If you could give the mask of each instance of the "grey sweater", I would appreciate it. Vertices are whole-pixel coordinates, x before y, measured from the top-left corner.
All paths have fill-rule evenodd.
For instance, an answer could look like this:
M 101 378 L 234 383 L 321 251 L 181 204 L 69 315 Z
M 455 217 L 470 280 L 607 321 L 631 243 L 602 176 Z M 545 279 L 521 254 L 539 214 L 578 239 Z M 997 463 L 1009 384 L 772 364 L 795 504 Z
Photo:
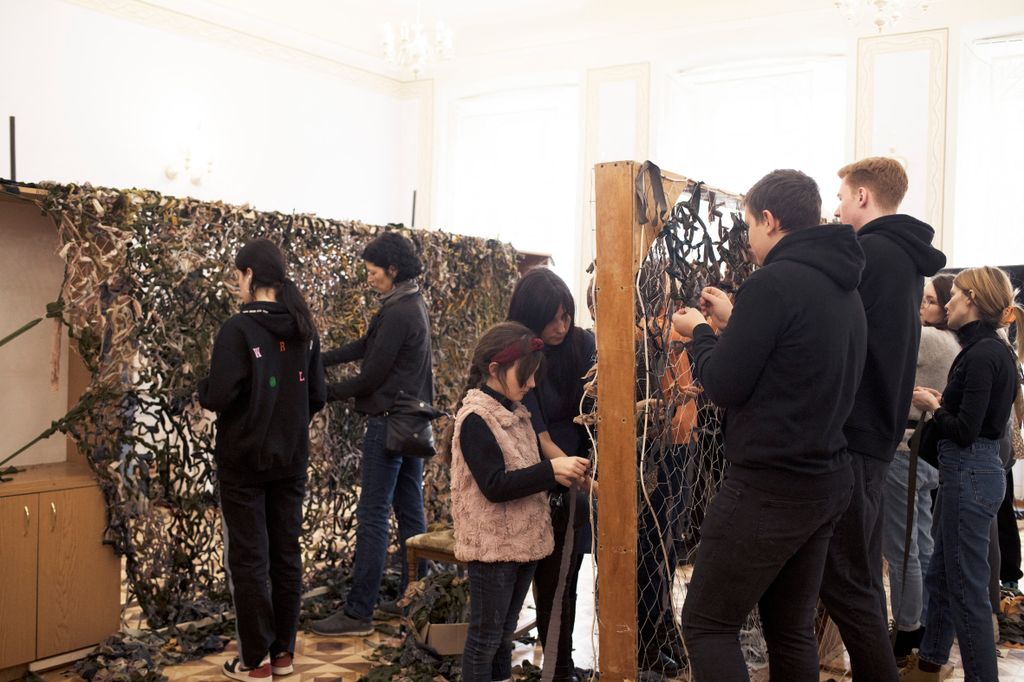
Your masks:
M 945 388 L 950 368 L 955 358 L 961 349 L 956 333 L 950 330 L 942 330 L 932 327 L 922 326 L 914 386 L 925 386 L 941 391 Z M 912 433 L 912 429 L 907 429 L 903 439 L 897 449 L 903 451 L 909 451 L 907 441 Z M 921 410 L 911 405 L 908 418 L 915 421 L 921 417 Z

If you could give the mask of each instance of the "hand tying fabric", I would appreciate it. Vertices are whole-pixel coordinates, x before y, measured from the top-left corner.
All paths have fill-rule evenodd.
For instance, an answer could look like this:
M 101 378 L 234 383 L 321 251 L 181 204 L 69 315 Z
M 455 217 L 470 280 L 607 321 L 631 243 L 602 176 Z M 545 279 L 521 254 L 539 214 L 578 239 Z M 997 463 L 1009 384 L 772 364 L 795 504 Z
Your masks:
M 941 393 L 933 388 L 917 386 L 914 390 L 912 398 L 912 402 L 915 407 L 922 410 L 935 412 L 940 406 Z

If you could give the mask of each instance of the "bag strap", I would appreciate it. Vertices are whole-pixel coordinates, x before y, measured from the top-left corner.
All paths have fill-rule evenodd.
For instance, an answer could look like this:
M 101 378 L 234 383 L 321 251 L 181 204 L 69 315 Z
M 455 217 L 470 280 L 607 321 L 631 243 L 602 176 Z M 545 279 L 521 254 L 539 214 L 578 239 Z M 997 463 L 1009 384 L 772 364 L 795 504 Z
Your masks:
M 541 673 L 541 682 L 552 682 L 554 678 L 560 635 L 562 615 L 562 608 L 570 564 L 574 561 L 575 537 L 576 491 L 571 486 L 568 491 L 563 494 L 563 500 L 569 504 L 568 517 L 559 565 L 558 580 L 547 626 L 547 637 L 543 644 L 543 650 L 549 654 L 544 656 Z
M 910 439 L 909 469 L 907 487 L 906 522 L 903 554 L 901 584 L 901 598 L 899 606 L 893 620 L 897 622 L 903 608 L 907 574 L 907 566 L 909 558 L 909 553 L 915 527 L 914 522 L 914 515 L 916 504 L 916 483 L 921 437 L 921 433 L 929 417 L 930 412 L 923 412 L 917 422 L 913 433 Z

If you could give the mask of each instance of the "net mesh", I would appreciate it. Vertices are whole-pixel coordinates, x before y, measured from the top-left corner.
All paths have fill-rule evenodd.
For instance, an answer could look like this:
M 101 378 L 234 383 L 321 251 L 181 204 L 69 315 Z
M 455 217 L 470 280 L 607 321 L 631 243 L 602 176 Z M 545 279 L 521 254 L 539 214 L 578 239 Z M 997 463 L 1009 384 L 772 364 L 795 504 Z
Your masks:
M 683 306 L 696 307 L 703 287 L 714 286 L 732 295 L 755 268 L 747 252 L 747 232 L 738 198 L 689 182 L 674 206 L 661 206 L 660 227 L 642 259 L 634 282 L 638 520 L 637 529 L 637 663 L 642 676 L 665 672 L 663 653 L 682 664 L 678 679 L 689 679 L 679 619 L 700 538 L 700 528 L 709 504 L 718 489 L 725 470 L 722 411 L 704 397 L 692 375 L 685 340 L 672 330 L 671 313 Z M 740 631 L 740 645 L 753 679 L 767 679 L 767 649 L 756 607 Z M 844 671 L 841 642 L 835 629 L 821 613 L 817 625 L 822 663 L 841 675 Z M 637 180 L 637 194 L 643 213 L 647 211 L 645 199 L 649 194 L 658 195 L 658 189 L 643 185 L 658 175 L 645 173 L 646 166 Z

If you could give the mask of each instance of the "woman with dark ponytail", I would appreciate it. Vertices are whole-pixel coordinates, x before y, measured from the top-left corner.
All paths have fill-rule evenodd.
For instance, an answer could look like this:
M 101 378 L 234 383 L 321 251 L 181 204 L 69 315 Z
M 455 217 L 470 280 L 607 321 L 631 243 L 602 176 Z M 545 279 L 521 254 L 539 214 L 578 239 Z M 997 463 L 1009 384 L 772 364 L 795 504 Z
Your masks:
M 369 243 L 363 252 L 369 286 L 380 294 L 381 307 L 371 320 L 364 336 L 324 355 L 325 367 L 361 359 L 360 370 L 350 378 L 328 385 L 329 400 L 354 399 L 355 410 L 368 418 L 363 447 L 360 494 L 356 512 L 356 543 L 351 586 L 343 610 L 311 624 L 312 632 L 323 635 L 364 635 L 373 632 L 372 615 L 378 600 L 388 546 L 389 518 L 393 507 L 397 520 L 403 567 L 406 538 L 426 531 L 422 491 L 423 460 L 413 456 L 392 455 L 384 451 L 387 415 L 400 392 L 427 402 L 433 402 L 433 386 L 430 325 L 427 308 L 415 279 L 424 269 L 412 242 L 396 232 L 385 232 Z M 402 588 L 406 578 L 402 571 Z
M 325 405 L 326 388 L 316 327 L 302 294 L 287 276 L 284 257 L 279 248 L 267 239 L 256 239 L 243 246 L 234 260 L 241 310 L 225 322 L 215 339 L 209 374 L 199 385 L 199 400 L 202 406 L 217 413 L 215 454 L 224 539 L 224 561 L 235 608 L 239 655 L 224 664 L 224 675 L 238 680 L 263 679 L 291 673 L 302 586 L 302 564 L 299 543 L 308 464 L 308 426 L 312 416 Z

